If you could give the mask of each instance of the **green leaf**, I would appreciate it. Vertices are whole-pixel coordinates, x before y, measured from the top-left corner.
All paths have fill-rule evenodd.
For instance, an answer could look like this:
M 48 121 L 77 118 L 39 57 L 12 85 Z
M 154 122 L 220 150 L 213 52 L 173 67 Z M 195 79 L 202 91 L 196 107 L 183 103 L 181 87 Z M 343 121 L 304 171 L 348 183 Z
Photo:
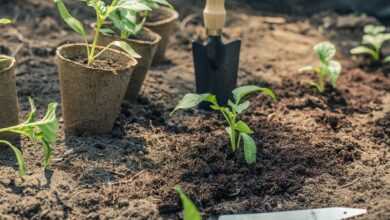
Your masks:
M 374 60 L 379 60 L 380 55 L 374 50 L 370 48 L 363 46 L 358 46 L 360 47 L 353 48 L 350 52 L 351 54 L 356 55 L 366 54 L 370 55 L 373 59 Z
M 314 50 L 320 59 L 322 63 L 328 63 L 336 54 L 336 48 L 332 43 L 328 42 L 323 42 L 316 45 L 315 44 Z
M 272 97 L 275 101 L 276 100 L 276 96 L 271 89 L 263 88 L 257 86 L 249 85 L 250 86 L 245 86 L 237 88 L 232 92 L 234 96 L 234 98 L 237 104 L 240 104 L 243 98 L 253 93 L 255 93 L 259 92 Z
M 253 132 L 254 131 L 250 128 L 249 127 L 246 123 L 242 121 L 238 121 L 235 125 L 235 130 L 239 131 L 241 133 L 252 134 Z
M 62 0 L 54 0 L 55 3 L 62 18 L 69 27 L 84 37 L 86 37 L 86 33 L 82 24 L 82 23 L 75 18 L 70 14 Z
M 172 3 L 171 5 L 167 0 L 153 0 L 156 2 L 161 5 L 169 7 L 173 9 Z
M 236 109 L 237 113 L 240 114 L 249 108 L 250 104 L 250 103 L 251 102 L 247 101 L 243 103 L 238 105 Z
M 183 205 L 184 211 L 184 220 L 200 220 L 202 219 L 200 213 L 198 209 L 194 204 L 181 189 L 181 188 L 177 186 L 175 189 L 176 189 L 176 191 L 179 195 Z
M 377 35 L 381 33 L 385 32 L 386 28 L 387 27 L 381 26 L 371 25 L 367 25 L 364 27 L 364 31 L 366 34 L 373 35 Z
M 135 58 L 141 58 L 141 56 L 127 43 L 123 41 L 115 41 L 111 43 L 112 46 L 116 46 L 116 47 L 120 48 L 126 52 L 126 53 Z
M 206 101 L 213 103 L 210 101 L 216 100 L 215 96 L 210 94 L 200 94 L 202 95 L 196 94 L 191 93 L 186 95 L 185 95 L 179 103 L 175 108 L 170 114 L 171 116 L 177 111 L 181 109 L 188 109 L 193 108 L 199 105 L 201 102 Z
M 333 61 L 330 61 L 328 68 L 329 74 L 329 78 L 331 83 L 333 87 L 336 87 L 337 81 L 341 73 L 342 69 L 342 67 L 340 63 L 332 60 Z
M 249 164 L 255 163 L 256 161 L 257 148 L 254 140 L 248 135 L 244 133 L 242 133 L 240 134 L 243 139 L 244 147 L 244 153 L 246 162 Z
M 390 56 L 388 56 L 382 61 L 385 63 L 390 63 Z
M 10 19 L 5 18 L 1 18 L 0 20 L 0 24 L 3 25 L 5 25 L 13 23 L 14 22 Z
M 0 144 L 4 144 L 9 146 L 13 151 L 16 157 L 19 168 L 19 174 L 20 176 L 24 176 L 26 173 L 26 165 L 21 151 L 16 147 L 9 142 L 4 140 L 0 140 Z

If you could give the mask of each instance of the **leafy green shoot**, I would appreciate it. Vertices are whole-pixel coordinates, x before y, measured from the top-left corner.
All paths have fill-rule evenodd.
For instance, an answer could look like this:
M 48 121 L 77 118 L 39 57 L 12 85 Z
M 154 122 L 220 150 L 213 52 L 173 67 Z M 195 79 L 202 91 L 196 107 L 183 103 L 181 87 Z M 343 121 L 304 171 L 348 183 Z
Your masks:
M 0 133 L 7 132 L 19 134 L 26 137 L 35 142 L 39 142 L 42 144 L 44 159 L 43 164 L 46 169 L 49 165 L 50 159 L 53 151 L 53 146 L 55 145 L 58 131 L 59 125 L 56 115 L 57 103 L 52 103 L 48 105 L 47 111 L 45 115 L 41 120 L 37 120 L 37 113 L 35 105 L 32 99 L 29 99 L 30 104 L 31 108 L 31 112 L 29 113 L 26 121 L 18 125 L 6 128 L 0 129 Z M 0 140 L 0 143 L 7 145 L 12 149 L 16 156 L 19 167 L 19 172 L 20 176 L 24 176 L 26 173 L 26 166 L 21 152 L 19 149 L 9 142 L 4 140 Z
M 318 82 L 311 82 L 311 86 L 312 85 L 321 93 L 325 92 L 327 82 L 330 82 L 335 89 L 337 86 L 337 81 L 342 71 L 342 65 L 337 61 L 333 60 L 336 54 L 336 47 L 332 43 L 328 42 L 323 42 L 315 45 L 314 50 L 318 57 L 320 61 L 320 65 L 315 67 L 311 66 L 308 66 L 300 69 L 300 72 L 315 72 L 318 76 Z
M 198 209 L 194 204 L 182 190 L 178 185 L 175 189 L 178 194 L 179 194 L 184 210 L 183 212 L 184 220 L 201 220 L 202 218 Z
M 95 10 L 96 18 L 96 23 L 94 36 L 92 44 L 90 45 L 87 38 L 87 34 L 82 23 L 70 14 L 63 1 L 64 0 L 54 0 L 54 1 L 61 16 L 65 23 L 74 31 L 82 36 L 86 44 L 88 63 L 90 65 L 101 55 L 103 50 L 106 50 L 111 47 L 116 46 L 122 49 L 131 56 L 136 58 L 140 58 L 139 54 L 136 53 L 130 45 L 123 41 L 117 41 L 113 42 L 105 47 L 101 52 L 97 52 L 97 45 L 101 32 L 102 27 L 111 14 L 112 14 L 118 10 L 131 8 L 133 3 L 132 1 L 124 0 L 112 0 L 111 4 L 107 5 L 103 0 L 80 0 L 87 4 L 87 6 L 91 7 Z
M 193 108 L 204 102 L 210 103 L 213 110 L 218 111 L 223 115 L 228 125 L 225 130 L 229 136 L 231 150 L 234 152 L 239 149 L 243 141 L 245 161 L 249 164 L 255 163 L 256 161 L 257 148 L 254 139 L 249 135 L 253 134 L 253 130 L 244 122 L 238 119 L 238 116 L 250 107 L 250 102 L 246 100 L 250 95 L 257 93 L 261 93 L 269 96 L 276 100 L 276 97 L 272 90 L 250 85 L 237 88 L 233 92 L 234 101 L 228 100 L 228 106 L 220 106 L 215 95 L 209 94 L 186 94 L 183 98 L 171 113 L 172 116 L 177 111 L 183 109 L 188 109 Z
M 386 42 L 390 40 L 390 33 L 385 33 L 386 29 L 384 26 L 367 25 L 364 29 L 364 33 L 362 41 L 361 46 L 354 48 L 349 52 L 354 55 L 368 55 L 373 61 L 377 62 L 381 60 L 382 58 L 382 53 L 381 51 L 384 44 Z M 387 58 L 386 58 L 382 61 L 386 62 L 389 62 Z

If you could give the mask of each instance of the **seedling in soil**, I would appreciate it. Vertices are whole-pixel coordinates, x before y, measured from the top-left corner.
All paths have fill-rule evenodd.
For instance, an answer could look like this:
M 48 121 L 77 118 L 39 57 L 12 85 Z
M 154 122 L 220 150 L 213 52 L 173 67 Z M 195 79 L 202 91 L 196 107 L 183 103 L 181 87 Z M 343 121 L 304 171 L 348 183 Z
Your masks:
M 375 62 L 380 62 L 382 58 L 384 63 L 390 62 L 390 56 L 389 56 L 383 59 L 382 48 L 385 42 L 389 41 L 390 39 L 390 33 L 385 33 L 386 29 L 384 26 L 380 26 L 368 25 L 364 27 L 364 34 L 362 42 L 362 45 L 351 50 L 351 54 L 356 55 L 368 55 Z
M 57 103 L 52 103 L 48 105 L 47 111 L 45 115 L 41 120 L 37 120 L 37 113 L 35 105 L 32 99 L 29 99 L 31 110 L 25 122 L 15 126 L 0 129 L 0 133 L 8 132 L 19 134 L 26 137 L 35 142 L 39 142 L 42 144 L 44 157 L 43 164 L 46 169 L 49 165 L 50 158 L 53 150 L 52 146 L 56 143 L 56 139 L 59 126 L 56 116 Z M 18 163 L 20 176 L 24 176 L 26 173 L 26 167 L 24 159 L 22 153 L 19 149 L 9 142 L 4 140 L 0 140 L 0 144 L 4 144 L 8 146 L 12 149 L 15 154 Z
M 315 45 L 314 50 L 318 57 L 320 61 L 320 65 L 315 67 L 311 66 L 308 66 L 301 69 L 300 72 L 315 72 L 318 76 L 318 81 L 309 83 L 312 85 L 321 93 L 325 92 L 326 87 L 326 83 L 329 82 L 335 89 L 337 86 L 337 81 L 341 73 L 342 69 L 341 64 L 337 61 L 333 60 L 336 54 L 336 47 L 332 43 L 328 42 L 323 42 Z
M 120 35 L 123 40 L 127 39 L 132 36 L 136 36 L 140 33 L 149 14 L 149 12 L 160 7 L 160 5 L 171 7 L 173 6 L 167 1 L 165 0 L 137 0 L 139 1 L 134 1 L 131 5 L 125 8 L 121 8 L 110 14 L 109 18 L 112 22 L 114 27 L 120 31 Z M 114 34 L 114 31 L 108 28 L 105 28 L 100 30 L 105 34 Z
M 183 192 L 181 188 L 177 186 L 175 189 L 176 189 L 176 191 L 179 195 L 184 209 L 183 212 L 183 216 L 184 220 L 200 220 L 202 219 L 200 213 L 198 209 L 185 193 Z
M 229 125 L 226 129 L 229 136 L 231 150 L 234 152 L 240 148 L 242 139 L 243 141 L 245 161 L 249 164 L 256 162 L 256 158 L 257 148 L 254 140 L 250 135 L 254 133 L 252 129 L 244 122 L 238 119 L 238 116 L 250 107 L 250 102 L 245 99 L 250 95 L 256 93 L 262 93 L 271 97 L 276 101 L 276 97 L 272 90 L 255 86 L 245 86 L 233 90 L 234 101 L 229 100 L 227 107 L 219 105 L 215 95 L 209 94 L 186 94 L 170 115 L 174 114 L 177 110 L 194 108 L 203 102 L 210 103 L 210 108 L 221 113 L 224 117 Z
M 5 25 L 13 23 L 14 22 L 10 19 L 5 18 L 1 18 L 0 21 L 0 25 Z M 6 61 L 10 59 L 9 58 L 1 56 L 0 57 L 0 62 Z
M 118 47 L 122 49 L 131 56 L 137 58 L 141 58 L 133 49 L 130 45 L 123 41 L 113 41 L 102 50 L 99 52 L 96 51 L 97 44 L 100 36 L 102 27 L 110 15 L 111 15 L 118 10 L 132 8 L 133 1 L 119 0 L 112 0 L 111 4 L 107 5 L 104 1 L 100 0 L 81 0 L 84 2 L 95 10 L 96 16 L 96 22 L 94 38 L 91 46 L 88 42 L 87 35 L 83 25 L 80 21 L 75 18 L 70 14 L 62 0 L 54 0 L 62 18 L 67 24 L 70 27 L 76 32 L 82 36 L 86 44 L 86 48 L 88 56 L 88 65 L 92 64 L 92 63 L 110 47 Z

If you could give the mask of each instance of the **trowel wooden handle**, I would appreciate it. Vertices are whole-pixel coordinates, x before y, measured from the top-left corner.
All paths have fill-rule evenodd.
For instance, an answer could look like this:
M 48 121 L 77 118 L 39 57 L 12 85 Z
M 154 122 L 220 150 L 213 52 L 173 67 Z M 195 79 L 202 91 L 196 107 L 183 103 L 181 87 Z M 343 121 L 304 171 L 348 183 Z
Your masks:
M 204 12 L 204 20 L 208 35 L 211 36 L 216 36 L 221 35 L 223 27 L 224 27 L 226 18 L 225 1 L 226 0 L 207 0 L 206 6 Z

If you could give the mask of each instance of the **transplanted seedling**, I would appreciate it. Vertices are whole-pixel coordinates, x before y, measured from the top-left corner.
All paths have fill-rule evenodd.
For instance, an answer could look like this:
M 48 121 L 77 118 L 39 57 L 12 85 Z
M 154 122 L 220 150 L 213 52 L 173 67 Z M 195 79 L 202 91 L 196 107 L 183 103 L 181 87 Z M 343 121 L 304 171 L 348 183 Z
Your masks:
M 361 42 L 362 45 L 351 50 L 351 54 L 356 55 L 369 55 L 374 62 L 381 62 L 382 58 L 384 63 L 389 62 L 390 62 L 390 56 L 389 56 L 383 59 L 383 57 L 382 53 L 382 49 L 383 45 L 385 42 L 390 40 L 390 33 L 385 33 L 386 29 L 386 27 L 382 26 L 368 25 L 364 27 L 364 33 L 362 43 Z
M 255 86 L 245 86 L 235 89 L 233 92 L 234 101 L 228 100 L 228 106 L 221 106 L 219 105 L 215 95 L 209 94 L 187 94 L 179 103 L 171 114 L 171 115 L 180 109 L 188 109 L 193 108 L 203 102 L 211 103 L 210 104 L 211 109 L 221 112 L 229 126 L 226 130 L 230 138 L 230 146 L 232 151 L 235 152 L 241 145 L 241 140 L 243 140 L 244 152 L 246 162 L 249 164 L 256 162 L 256 158 L 257 148 L 255 142 L 250 135 L 253 134 L 253 130 L 244 122 L 238 119 L 239 115 L 249 108 L 250 102 L 245 99 L 250 95 L 256 93 L 262 93 L 270 96 L 276 101 L 276 97 L 272 90 Z
M 141 58 L 133 49 L 130 45 L 123 41 L 113 41 L 102 50 L 99 52 L 96 51 L 97 44 L 98 42 L 102 27 L 106 21 L 108 17 L 114 13 L 118 10 L 123 9 L 133 9 L 134 1 L 124 0 L 112 0 L 110 5 L 107 5 L 104 1 L 100 0 L 81 0 L 94 9 L 96 14 L 96 25 L 95 29 L 94 38 L 92 45 L 89 45 L 86 32 L 82 23 L 70 14 L 62 0 L 54 0 L 62 18 L 73 30 L 81 35 L 84 39 L 86 46 L 88 57 L 88 65 L 92 64 L 100 55 L 110 47 L 118 47 L 122 49 L 130 55 L 136 58 Z
M 53 103 L 49 104 L 47 111 L 45 115 L 41 120 L 37 120 L 37 113 L 36 108 L 32 99 L 29 99 L 30 104 L 31 108 L 31 112 L 29 113 L 26 121 L 18 125 L 6 128 L 0 129 L 0 133 L 14 133 L 19 134 L 28 138 L 33 141 L 39 142 L 42 144 L 44 157 L 43 164 L 46 169 L 49 165 L 50 158 L 53 150 L 52 146 L 56 143 L 57 134 L 59 126 L 58 121 L 56 117 L 56 113 L 57 103 Z M 24 176 L 26 173 L 26 166 L 23 157 L 22 153 L 19 149 L 9 142 L 5 140 L 0 140 L 0 144 L 4 144 L 8 146 L 12 149 L 15 154 L 19 167 L 19 172 L 20 176 Z
M 325 92 L 327 82 L 330 82 L 333 87 L 336 88 L 338 79 L 342 71 L 342 65 L 337 61 L 333 60 L 336 54 L 336 47 L 332 43 L 328 42 L 323 42 L 315 45 L 314 50 L 318 57 L 320 61 L 320 65 L 315 67 L 311 66 L 303 67 L 305 68 L 300 69 L 300 72 L 315 72 L 318 76 L 318 82 L 310 82 L 311 86 L 312 85 L 321 93 Z
M 128 39 L 129 37 L 138 35 L 142 29 L 147 18 L 151 11 L 158 8 L 162 5 L 164 6 L 173 7 L 168 1 L 164 0 L 137 0 L 132 2 L 131 6 L 125 8 L 121 8 L 110 14 L 109 18 L 112 22 L 114 27 L 120 31 L 120 35 L 122 40 Z M 104 28 L 100 30 L 105 34 L 114 34 L 113 30 L 109 28 Z

